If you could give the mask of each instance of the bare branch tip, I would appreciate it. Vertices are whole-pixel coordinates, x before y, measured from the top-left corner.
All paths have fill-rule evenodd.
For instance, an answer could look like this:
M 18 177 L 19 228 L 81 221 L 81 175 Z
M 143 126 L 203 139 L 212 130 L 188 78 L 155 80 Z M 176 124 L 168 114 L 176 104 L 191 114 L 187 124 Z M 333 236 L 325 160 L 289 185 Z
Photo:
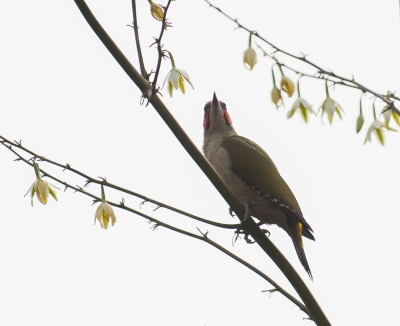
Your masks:
M 143 205 L 147 202 L 147 200 L 143 200 L 139 205 L 140 210 L 141 209 Z

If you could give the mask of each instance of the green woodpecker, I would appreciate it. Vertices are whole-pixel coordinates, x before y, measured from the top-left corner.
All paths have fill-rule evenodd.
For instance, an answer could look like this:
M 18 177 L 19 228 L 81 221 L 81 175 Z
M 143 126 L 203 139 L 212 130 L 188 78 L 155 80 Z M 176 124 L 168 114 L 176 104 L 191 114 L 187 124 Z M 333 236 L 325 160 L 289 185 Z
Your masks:
M 204 138 L 203 149 L 205 156 L 237 198 L 241 201 L 245 208 L 245 218 L 252 216 L 256 218 L 263 224 L 275 224 L 285 230 L 291 238 L 300 261 L 311 278 L 312 276 L 303 247 L 302 236 L 314 240 L 313 231 L 304 218 L 296 198 L 278 171 L 272 160 L 262 148 L 252 141 L 236 133 L 224 102 L 218 100 L 214 92 L 213 100 L 206 103 L 204 119 Z

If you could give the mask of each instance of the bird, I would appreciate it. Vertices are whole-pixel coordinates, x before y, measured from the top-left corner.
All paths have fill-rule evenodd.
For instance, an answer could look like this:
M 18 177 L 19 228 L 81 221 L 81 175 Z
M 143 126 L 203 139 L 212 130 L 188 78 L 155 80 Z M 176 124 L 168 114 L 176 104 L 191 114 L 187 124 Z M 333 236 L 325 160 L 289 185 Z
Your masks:
M 213 99 L 205 104 L 203 125 L 204 129 L 203 152 L 206 158 L 214 168 L 235 196 L 244 205 L 245 211 L 244 218 L 255 217 L 263 224 L 275 224 L 284 230 L 292 240 L 298 257 L 301 263 L 311 279 L 313 279 L 304 249 L 302 236 L 315 241 L 312 229 L 303 216 L 299 205 L 293 193 L 278 171 L 274 163 L 267 153 L 258 145 L 249 139 L 237 134 L 234 128 L 225 103 L 218 100 L 214 91 Z

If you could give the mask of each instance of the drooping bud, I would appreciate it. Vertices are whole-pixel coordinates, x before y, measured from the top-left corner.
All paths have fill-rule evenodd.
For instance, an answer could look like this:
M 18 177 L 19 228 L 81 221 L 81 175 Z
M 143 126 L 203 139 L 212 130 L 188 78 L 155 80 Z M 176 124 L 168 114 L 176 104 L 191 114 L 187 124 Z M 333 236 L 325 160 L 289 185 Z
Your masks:
M 113 227 L 117 220 L 114 213 L 112 208 L 106 201 L 104 189 L 104 185 L 101 185 L 102 201 L 102 202 L 96 210 L 94 222 L 95 222 L 95 224 L 97 219 L 99 221 L 102 228 L 107 229 L 109 224 L 110 219 L 111 217 L 111 223 Z
M 300 77 L 297 82 L 297 87 L 298 97 L 296 101 L 294 103 L 291 110 L 289 111 L 287 115 L 287 119 L 290 119 L 294 114 L 297 110 L 299 110 L 303 119 L 307 124 L 308 122 L 308 113 L 314 113 L 314 112 L 311 105 L 304 99 L 301 96 L 300 90 L 300 86 L 299 82 L 301 77 Z
M 364 118 L 362 114 L 360 114 L 357 119 L 356 126 L 356 131 L 358 134 L 360 130 L 361 130 L 364 123 Z
M 189 76 L 184 70 L 176 68 L 174 60 L 172 55 L 168 50 L 169 56 L 171 61 L 172 67 L 171 71 L 168 73 L 164 82 L 163 86 L 163 88 L 168 78 L 168 91 L 171 97 L 172 97 L 174 87 L 177 91 L 178 88 L 183 92 L 181 93 L 185 94 L 185 89 L 184 80 L 186 80 L 192 87 L 194 89 L 193 85 L 190 80 Z
M 249 46 L 245 52 L 244 51 L 243 61 L 247 69 L 252 70 L 255 65 L 257 62 L 257 57 L 256 53 L 254 49 L 250 47 Z M 247 63 L 247 67 L 246 65 Z
M 255 65 L 257 62 L 257 56 L 255 51 L 251 46 L 251 41 L 253 33 L 254 32 L 250 32 L 248 44 L 248 47 L 244 53 L 243 57 L 243 61 L 246 68 L 250 70 L 252 70 Z M 246 65 L 247 63 L 247 67 Z
M 295 91 L 295 85 L 288 77 L 284 76 L 283 75 L 280 83 L 282 90 L 286 92 L 290 98 L 294 93 Z
M 287 115 L 287 119 L 290 119 L 294 114 L 297 110 L 299 110 L 305 122 L 308 123 L 308 113 L 314 113 L 313 109 L 312 111 L 312 106 L 305 100 L 303 98 L 299 97 L 294 103 L 291 110 L 289 111 Z
M 274 86 L 271 92 L 271 98 L 272 102 L 276 105 L 276 108 L 278 108 L 278 104 L 280 100 L 282 104 L 283 102 L 283 100 L 281 94 L 281 90 L 275 86 Z
M 371 141 L 371 136 L 372 132 L 374 132 L 382 146 L 383 145 L 385 140 L 384 137 L 383 128 L 386 128 L 387 130 L 394 131 L 398 131 L 388 126 L 386 126 L 386 123 L 379 121 L 376 116 L 375 104 L 373 102 L 373 112 L 374 120 L 367 132 L 367 133 L 364 144 L 368 141 L 372 142 Z
M 359 110 L 360 108 L 360 113 L 357 119 L 356 126 L 356 133 L 359 133 L 360 129 L 361 130 L 364 123 L 364 118 L 362 112 L 362 102 L 360 97 L 360 105 Z
M 334 100 L 330 98 L 327 82 L 326 80 L 325 86 L 326 94 L 326 98 L 318 111 L 322 110 L 321 115 L 321 121 L 322 119 L 324 114 L 326 114 L 328 118 L 329 123 L 332 124 L 333 118 L 334 113 L 336 112 L 340 119 L 342 120 L 341 111 L 344 112 L 344 111 L 338 103 Z
M 33 166 L 35 170 L 36 177 L 36 181 L 32 184 L 25 196 L 29 193 L 30 193 L 31 199 L 31 205 L 33 208 L 33 198 L 36 192 L 36 196 L 40 203 L 46 205 L 48 201 L 48 199 L 49 193 L 57 202 L 57 196 L 55 191 L 49 184 L 49 183 L 41 179 L 39 165 L 35 162 L 34 161 Z
M 271 72 L 272 72 L 273 88 L 271 92 L 271 99 L 274 104 L 275 104 L 277 109 L 278 109 L 278 105 L 279 101 L 283 104 L 283 99 L 281 95 L 281 91 L 277 86 L 276 88 L 276 83 L 275 79 L 273 66 L 272 65 Z

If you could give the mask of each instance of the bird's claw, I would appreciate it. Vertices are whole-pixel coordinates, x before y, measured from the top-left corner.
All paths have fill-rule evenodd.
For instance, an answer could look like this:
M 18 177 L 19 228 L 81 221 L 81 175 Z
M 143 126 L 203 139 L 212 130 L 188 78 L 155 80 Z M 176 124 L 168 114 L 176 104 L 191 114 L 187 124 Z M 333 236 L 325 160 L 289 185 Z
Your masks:
M 270 235 L 270 231 L 269 231 L 266 229 L 264 229 L 260 228 L 261 231 L 265 234 L 266 234 L 267 237 L 271 236 Z
M 256 241 L 250 239 L 249 237 L 249 233 L 243 230 L 237 229 L 235 232 L 236 236 L 235 239 L 235 243 L 239 237 L 240 234 L 244 234 L 244 240 L 247 242 L 245 243 L 252 244 L 256 242 Z
M 256 242 L 255 240 L 251 240 L 249 237 L 249 236 L 248 232 L 247 234 L 245 234 L 244 238 L 246 242 L 246 243 L 250 244 L 254 244 Z

